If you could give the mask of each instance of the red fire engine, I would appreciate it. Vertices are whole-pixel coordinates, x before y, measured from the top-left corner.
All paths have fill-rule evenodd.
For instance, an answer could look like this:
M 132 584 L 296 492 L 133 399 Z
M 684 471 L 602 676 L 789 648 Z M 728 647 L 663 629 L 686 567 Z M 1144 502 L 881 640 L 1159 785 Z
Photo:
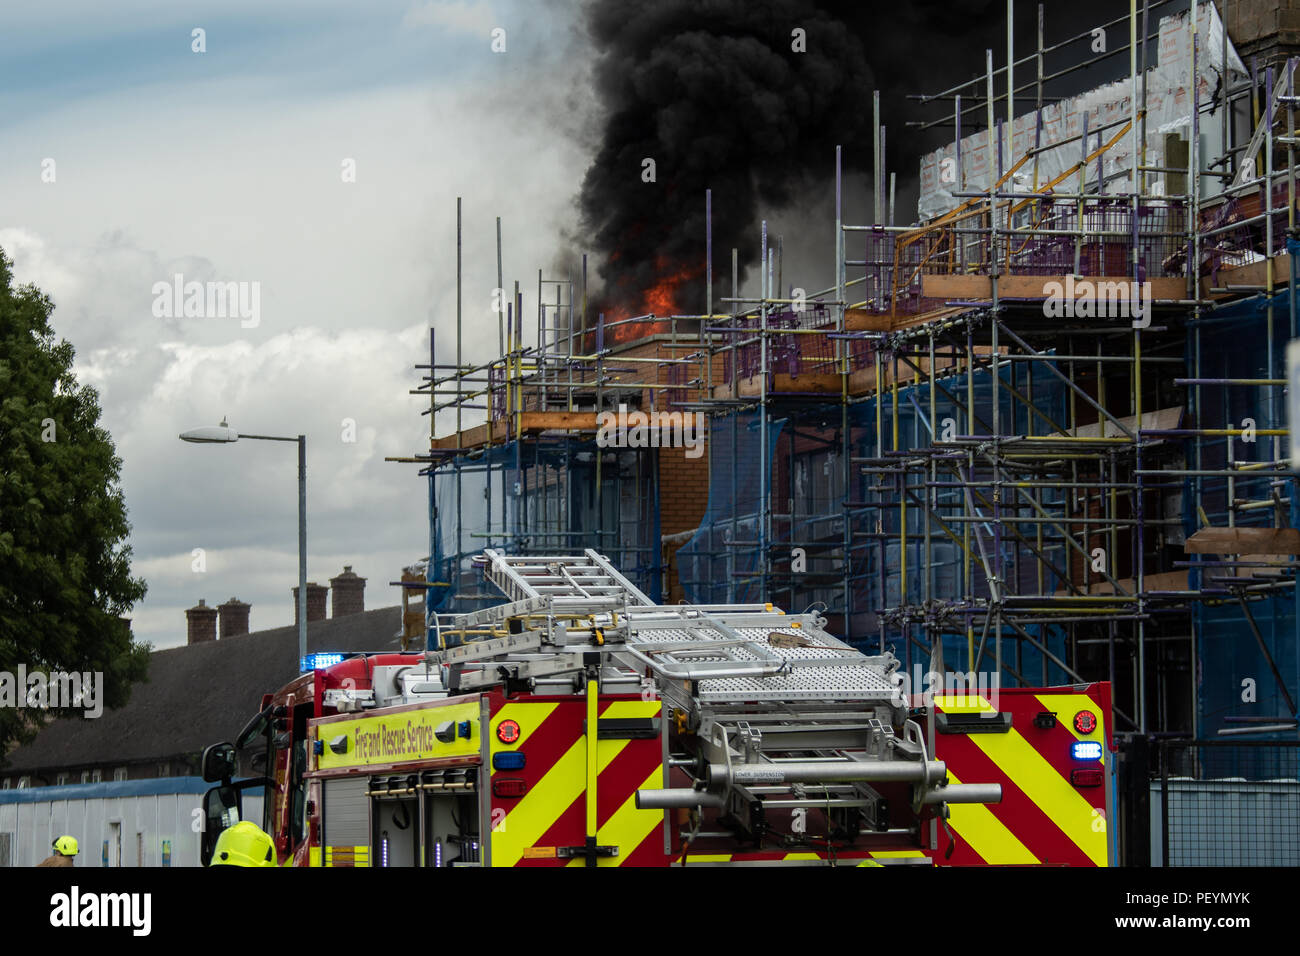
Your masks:
M 829 635 L 819 614 L 787 614 L 768 605 L 656 606 L 593 550 L 577 556 L 519 557 L 488 550 L 482 568 L 506 599 L 498 607 L 433 620 L 428 652 L 346 656 L 324 661 L 265 701 L 237 743 L 260 748 L 273 777 L 233 782 L 234 745 L 213 745 L 205 755 L 204 777 L 221 783 L 206 795 L 205 858 L 221 828 L 239 817 L 241 788 L 265 786 L 265 824 L 284 864 L 335 866 L 620 866 L 773 864 L 1109 865 L 1112 752 L 1108 740 L 1109 684 L 1004 690 L 968 675 L 911 688 L 892 654 L 866 655 Z

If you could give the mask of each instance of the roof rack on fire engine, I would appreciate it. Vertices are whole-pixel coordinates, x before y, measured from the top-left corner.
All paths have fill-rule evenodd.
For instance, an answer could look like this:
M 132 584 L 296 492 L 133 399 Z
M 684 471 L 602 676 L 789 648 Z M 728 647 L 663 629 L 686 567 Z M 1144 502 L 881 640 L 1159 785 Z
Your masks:
M 897 696 L 892 674 L 898 662 L 891 654 L 867 656 L 824 631 L 825 619 L 815 613 L 787 614 L 769 604 L 707 605 L 656 605 L 594 550 L 568 556 L 511 556 L 490 548 L 476 561 L 510 603 L 453 617 L 439 628 L 445 647 L 428 652 L 431 661 L 450 666 L 452 688 L 466 691 L 498 684 L 527 682 L 584 672 L 584 655 L 600 650 L 605 665 L 623 676 L 655 679 L 661 693 L 691 707 L 753 701 L 886 702 Z
M 509 603 L 439 621 L 440 649 L 427 651 L 429 662 L 447 666 L 447 688 L 456 694 L 503 686 L 508 693 L 535 691 L 546 684 L 577 693 L 594 672 L 602 690 L 624 685 L 652 687 L 697 742 L 692 787 L 638 790 L 638 808 L 725 807 L 740 821 L 750 819 L 759 793 L 768 798 L 787 791 L 796 803 L 806 802 L 804 787 L 817 787 L 819 807 L 878 807 L 873 782 L 910 782 L 914 811 L 923 803 L 997 801 L 1001 790 L 983 785 L 946 785 L 945 764 L 931 759 L 919 726 L 911 719 L 893 675 L 899 663 L 892 653 L 868 656 L 831 636 L 818 613 L 788 614 L 770 605 L 656 605 L 594 550 L 571 556 L 509 556 L 490 548 L 476 562 Z M 769 799 L 762 806 L 796 805 Z

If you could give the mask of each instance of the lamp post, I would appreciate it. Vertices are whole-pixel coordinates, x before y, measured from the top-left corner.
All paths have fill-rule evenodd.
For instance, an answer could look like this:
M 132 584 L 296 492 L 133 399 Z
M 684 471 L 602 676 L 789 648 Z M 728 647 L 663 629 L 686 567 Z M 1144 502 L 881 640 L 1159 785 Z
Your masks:
M 292 442 L 298 443 L 298 516 L 299 582 L 297 598 L 298 612 L 298 654 L 300 663 L 307 654 L 306 640 L 307 622 L 306 597 L 306 516 L 305 493 L 306 488 L 305 471 L 306 464 L 305 449 L 305 436 L 284 437 L 242 434 L 230 428 L 224 418 L 219 426 L 205 426 L 179 434 L 180 439 L 194 443 L 230 443 L 243 439 Z

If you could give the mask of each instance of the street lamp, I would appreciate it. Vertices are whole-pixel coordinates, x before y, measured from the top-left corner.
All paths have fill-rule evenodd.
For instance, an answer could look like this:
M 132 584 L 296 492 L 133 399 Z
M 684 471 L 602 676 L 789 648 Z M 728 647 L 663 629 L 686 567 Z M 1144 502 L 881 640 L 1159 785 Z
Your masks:
M 291 442 L 298 442 L 298 476 L 299 506 L 298 510 L 299 582 L 297 599 L 298 609 L 298 655 L 300 661 L 307 656 L 306 639 L 307 614 L 306 607 L 306 569 L 305 436 L 300 434 L 297 438 L 242 434 L 230 428 L 224 418 L 219 426 L 205 426 L 184 432 L 179 435 L 181 440 L 194 443 L 229 443 L 244 439 Z

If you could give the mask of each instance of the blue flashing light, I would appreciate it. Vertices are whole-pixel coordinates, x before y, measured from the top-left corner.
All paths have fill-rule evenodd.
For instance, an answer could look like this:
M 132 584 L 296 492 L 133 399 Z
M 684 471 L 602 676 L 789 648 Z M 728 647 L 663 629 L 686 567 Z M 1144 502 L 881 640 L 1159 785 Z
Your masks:
M 507 751 L 493 754 L 493 768 L 499 770 L 517 771 L 524 768 L 526 761 L 525 754 L 518 751 Z
M 1095 741 L 1076 741 L 1071 746 L 1071 754 L 1074 759 L 1079 760 L 1100 760 L 1102 757 L 1102 743 Z
M 328 667 L 344 661 L 344 654 L 339 652 L 316 652 L 300 658 L 300 674 Z

